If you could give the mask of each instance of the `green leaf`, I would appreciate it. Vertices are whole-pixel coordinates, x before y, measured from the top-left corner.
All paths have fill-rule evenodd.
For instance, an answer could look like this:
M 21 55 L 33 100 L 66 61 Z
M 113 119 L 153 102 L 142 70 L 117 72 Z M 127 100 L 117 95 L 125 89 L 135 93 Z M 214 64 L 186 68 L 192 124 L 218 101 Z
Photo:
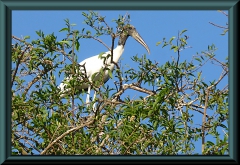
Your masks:
M 162 48 L 168 45 L 168 43 L 166 42 L 164 42 L 164 46 L 163 44 Z
M 38 36 L 41 37 L 41 30 L 37 31 L 35 31 Z
M 179 49 L 177 46 L 174 48 L 174 52 L 177 52 Z
M 207 144 L 211 146 L 214 146 L 214 143 L 210 141 L 207 141 Z
M 30 36 L 26 36 L 25 35 L 24 40 L 29 39 L 30 39 Z
M 163 75 L 165 80 L 166 84 L 169 84 L 169 81 L 166 75 L 165 74 Z
M 65 31 L 69 31 L 69 28 L 62 28 L 59 32 Z
M 76 50 L 79 51 L 80 44 L 79 41 L 76 41 L 75 46 Z
M 58 43 L 64 43 L 68 45 L 69 47 L 69 44 L 70 46 L 69 41 L 61 41 Z
M 74 143 L 75 145 L 77 141 L 77 137 L 74 137 Z
M 224 124 L 220 124 L 219 126 L 224 128 L 227 129 L 228 129 Z
M 187 44 L 187 43 L 185 39 L 183 38 L 181 38 L 181 40 L 186 46 Z
M 151 110 L 148 112 L 148 116 L 152 116 L 151 115 L 153 112 L 153 110 Z
M 82 12 L 82 15 L 85 17 L 88 15 L 84 12 Z
M 221 35 L 225 35 L 226 33 L 227 31 L 228 33 L 228 29 L 225 29 Z
M 156 43 L 156 46 L 160 45 L 162 43 L 160 41 Z
M 113 78 L 112 73 L 112 71 L 110 70 L 108 70 L 108 74 L 111 79 Z
M 91 31 L 87 30 L 89 31 L 86 31 L 87 36 L 88 35 L 91 35 Z
M 179 47 L 174 45 L 171 47 L 171 50 L 174 49 L 174 52 L 178 51 Z
M 157 129 L 158 121 L 155 121 L 153 125 L 153 128 L 156 129 Z
M 197 80 L 200 80 L 201 76 L 201 72 L 198 72 L 197 75 Z
M 205 86 L 203 87 L 208 87 L 208 85 L 204 82 L 201 83 Z
M 172 41 L 177 37 L 172 37 L 169 41 L 170 44 L 172 44 Z
M 181 35 L 187 31 L 186 29 L 185 29 L 181 31 L 179 35 Z
M 69 19 L 64 19 L 64 21 L 67 23 L 65 24 L 69 24 Z
M 72 54 L 72 50 L 71 49 L 68 53 L 68 54 Z
M 98 73 L 99 75 L 99 72 L 97 72 L 95 73 L 91 76 L 92 81 L 96 76 Z
M 101 56 L 106 52 L 102 52 L 98 55 L 98 59 L 99 57 L 100 59 L 104 57 Z
M 200 58 L 195 58 L 195 60 L 199 61 L 201 63 L 202 62 Z
M 222 150 L 221 153 L 222 151 L 222 155 L 224 155 L 226 150 L 228 150 L 228 145 L 225 145 Z
M 174 46 L 171 46 L 170 50 L 171 48 L 171 50 L 177 47 L 178 46 L 172 45 Z

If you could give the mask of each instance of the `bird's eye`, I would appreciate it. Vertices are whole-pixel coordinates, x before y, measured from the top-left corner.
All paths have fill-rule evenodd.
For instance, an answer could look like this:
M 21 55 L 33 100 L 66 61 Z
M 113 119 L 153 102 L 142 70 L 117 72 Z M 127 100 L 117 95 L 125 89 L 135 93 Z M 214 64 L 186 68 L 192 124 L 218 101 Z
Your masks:
M 132 30 L 132 27 L 129 27 L 129 30 Z

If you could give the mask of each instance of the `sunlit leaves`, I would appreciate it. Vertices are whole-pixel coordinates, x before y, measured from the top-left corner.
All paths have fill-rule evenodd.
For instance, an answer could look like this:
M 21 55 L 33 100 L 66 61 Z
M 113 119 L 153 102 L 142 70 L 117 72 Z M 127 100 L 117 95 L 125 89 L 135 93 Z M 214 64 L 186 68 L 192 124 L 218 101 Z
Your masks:
M 163 38 L 162 42 L 164 43 L 162 47 L 163 48 L 167 46 L 171 46 L 170 49 L 173 50 L 175 51 L 173 52 L 178 52 L 182 50 L 187 48 L 186 45 L 187 45 L 187 41 L 185 41 L 189 38 L 185 35 L 183 36 L 181 35 L 187 31 L 186 29 L 184 30 L 183 30 L 179 33 L 178 37 L 176 37 L 174 36 L 169 39 L 169 41 L 166 41 L 166 38 Z M 156 46 L 157 45 L 158 46 L 161 42 L 157 42 Z M 172 42 L 175 41 L 175 44 Z

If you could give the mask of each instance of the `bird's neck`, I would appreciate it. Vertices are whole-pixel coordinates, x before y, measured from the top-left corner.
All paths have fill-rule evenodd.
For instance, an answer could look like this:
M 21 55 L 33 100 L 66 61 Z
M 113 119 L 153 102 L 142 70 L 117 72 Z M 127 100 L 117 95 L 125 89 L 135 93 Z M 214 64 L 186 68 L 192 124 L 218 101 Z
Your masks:
M 119 38 L 118 45 L 122 45 L 124 47 L 127 39 L 128 39 L 129 36 L 124 34 L 125 33 L 121 33 Z
M 118 44 L 116 48 L 114 48 L 113 53 L 113 61 L 117 63 L 118 62 L 120 58 L 123 53 L 125 44 L 127 39 L 128 39 L 128 36 L 122 33 L 119 38 Z M 107 63 L 110 64 L 111 62 L 111 58 L 108 58 L 108 59 Z M 112 67 L 115 65 L 113 64 L 112 64 L 113 66 Z
M 113 61 L 117 63 L 118 62 L 120 58 L 123 53 L 125 44 L 127 39 L 128 39 L 128 36 L 122 33 L 119 38 L 118 44 L 116 48 L 113 50 Z M 111 59 L 109 57 L 108 61 L 109 59 L 108 63 L 110 64 Z
M 117 63 L 118 62 L 120 58 L 123 53 L 124 49 L 124 46 L 122 45 L 117 45 L 117 46 L 113 51 L 113 61 Z M 108 60 L 112 60 L 110 58 Z M 111 62 L 109 61 L 109 65 Z

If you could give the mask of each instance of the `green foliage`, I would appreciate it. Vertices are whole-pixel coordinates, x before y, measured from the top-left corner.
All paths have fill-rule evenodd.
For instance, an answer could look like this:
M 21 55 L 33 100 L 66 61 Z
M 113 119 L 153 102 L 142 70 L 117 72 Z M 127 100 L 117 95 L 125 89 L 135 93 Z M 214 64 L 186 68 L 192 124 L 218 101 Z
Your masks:
M 152 61 L 145 55 L 131 57 L 132 61 L 137 64 L 138 68 L 126 68 L 122 69 L 116 64 L 115 70 L 111 71 L 106 67 L 91 77 L 101 76 L 99 81 L 89 82 L 84 73 L 84 66 L 78 66 L 75 50 L 80 51 L 80 39 L 99 39 L 100 43 L 104 43 L 98 38 L 102 35 L 111 35 L 115 32 L 105 21 L 104 17 L 92 11 L 82 14 L 85 18 L 85 23 L 90 26 L 90 30 L 74 30 L 73 26 L 67 18 L 65 21 L 66 27 L 61 28 L 60 32 L 66 33 L 66 38 L 60 40 L 53 34 L 45 34 L 40 30 L 36 32 L 39 38 L 28 43 L 29 35 L 22 39 L 13 36 L 12 58 L 12 155 L 38 154 L 47 155 L 110 155 L 114 154 L 127 155 L 151 155 L 156 154 L 165 155 L 196 154 L 195 147 L 196 142 L 203 139 L 203 146 L 202 154 L 209 155 L 223 155 L 228 153 L 228 88 L 220 89 L 219 84 L 228 73 L 228 67 L 227 62 L 221 62 L 214 57 L 217 49 L 214 44 L 208 46 L 207 50 L 193 56 L 193 61 L 181 60 L 184 51 L 188 46 L 188 38 L 186 29 L 179 32 L 177 37 L 165 38 L 155 45 L 163 44 L 162 48 L 169 46 L 170 50 L 176 53 L 177 58 L 160 65 L 156 61 Z M 201 69 L 210 62 L 220 63 L 224 73 L 221 79 L 208 82 L 204 81 Z M 86 91 L 79 91 L 75 87 L 84 83 L 89 84 L 96 91 L 97 99 L 91 101 L 88 107 L 82 97 Z M 72 78 L 65 82 L 70 89 L 71 94 L 64 99 L 60 99 L 60 94 L 56 80 L 56 74 Z M 129 22 L 130 16 L 120 16 L 115 22 L 117 27 L 115 34 L 119 33 L 122 26 Z M 110 87 L 103 83 L 103 75 L 106 73 L 115 80 L 115 87 Z M 139 97 L 133 99 L 123 94 L 129 89 L 139 92 Z M 201 118 L 206 117 L 201 124 L 193 120 L 197 117 Z M 204 140 L 204 138 L 214 137 L 216 141 Z M 94 102 L 97 106 L 96 113 L 92 111 Z M 99 58 L 107 59 L 112 56 L 103 57 L 100 53 Z M 224 131 L 224 136 L 219 135 Z M 63 55 L 65 59 L 61 60 Z

